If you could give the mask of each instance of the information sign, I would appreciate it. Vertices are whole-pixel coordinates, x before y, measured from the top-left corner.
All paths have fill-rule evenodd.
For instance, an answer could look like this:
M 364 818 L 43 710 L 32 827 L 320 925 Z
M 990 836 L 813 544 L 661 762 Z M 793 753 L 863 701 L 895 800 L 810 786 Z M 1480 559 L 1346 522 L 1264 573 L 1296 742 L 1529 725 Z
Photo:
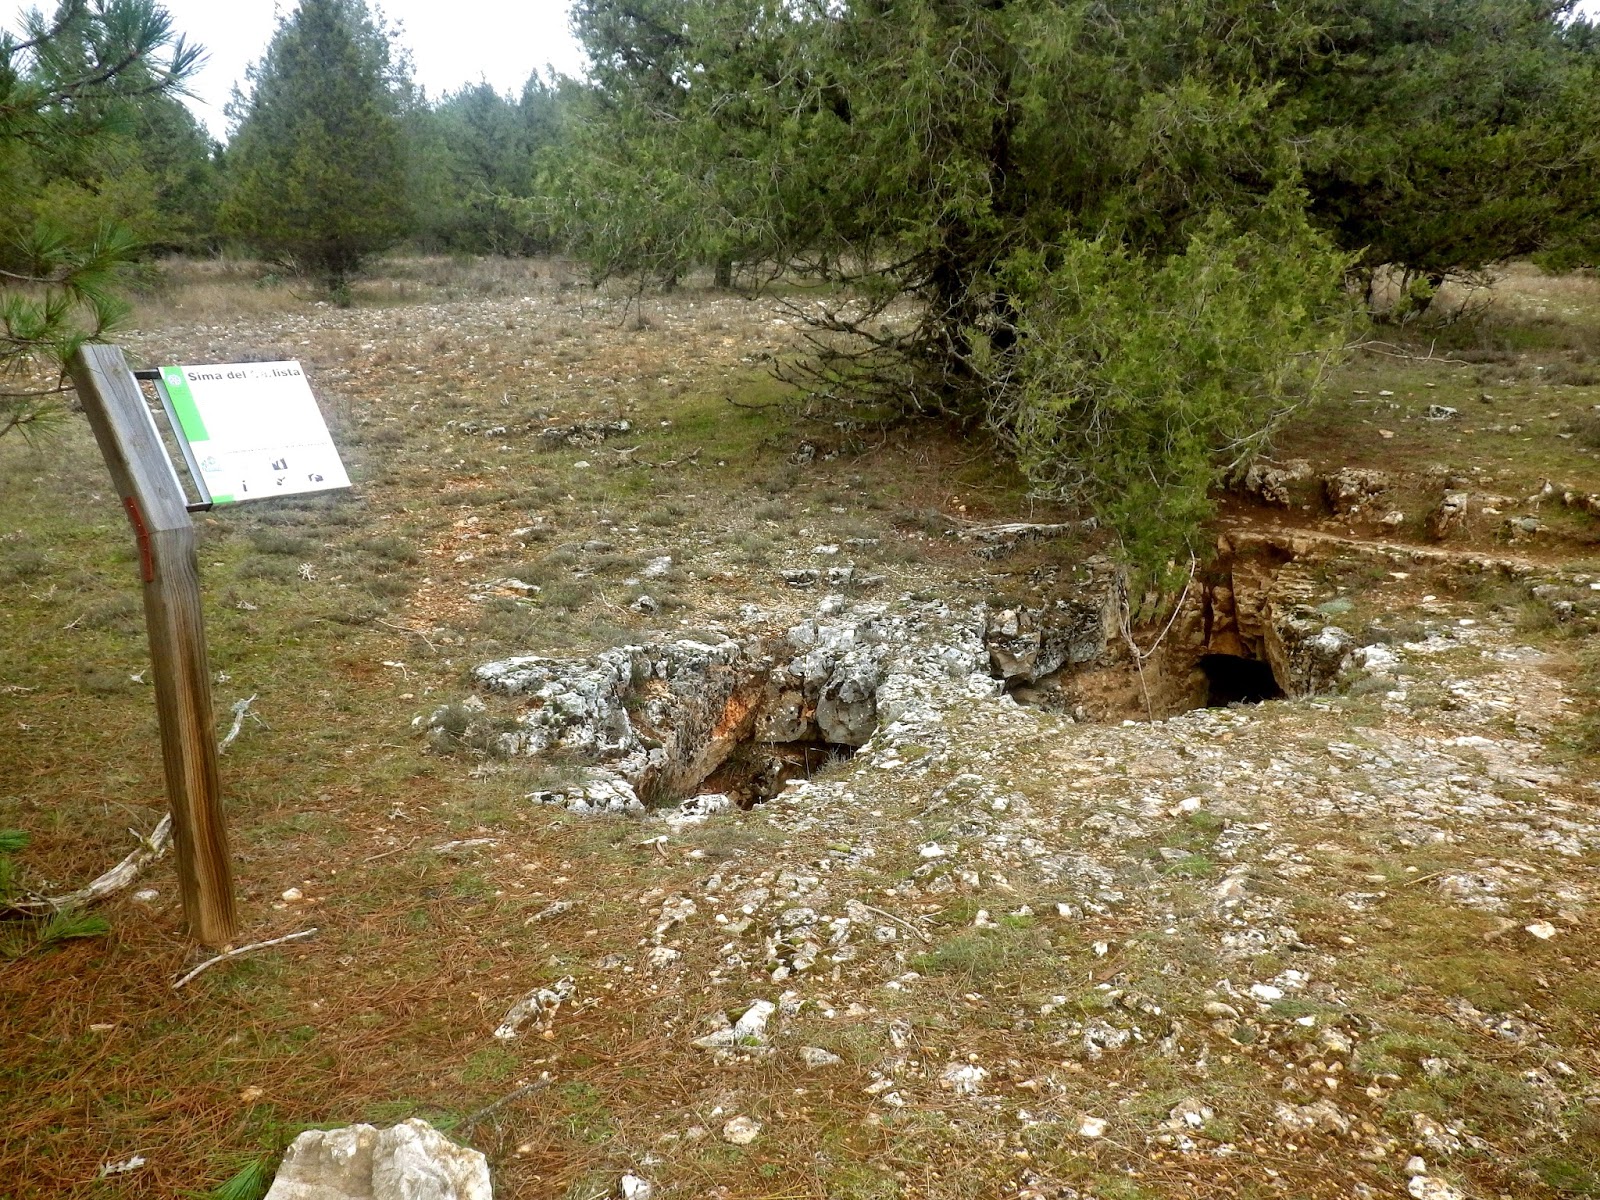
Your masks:
M 162 379 L 213 504 L 227 504 L 268 497 L 350 487 L 350 482 L 299 362 L 289 361 L 160 367 Z

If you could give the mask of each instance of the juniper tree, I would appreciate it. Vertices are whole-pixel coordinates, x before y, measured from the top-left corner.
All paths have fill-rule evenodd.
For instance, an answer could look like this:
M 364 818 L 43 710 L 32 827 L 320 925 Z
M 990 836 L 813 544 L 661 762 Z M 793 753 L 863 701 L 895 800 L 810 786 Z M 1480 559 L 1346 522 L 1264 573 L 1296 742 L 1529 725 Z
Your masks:
M 736 258 L 754 270 L 794 273 L 838 286 L 799 312 L 812 332 L 811 385 L 843 402 L 942 414 L 992 430 L 1038 486 L 1110 522 L 1133 557 L 1155 563 L 1193 540 L 1211 483 L 1261 449 L 1284 418 L 1311 397 L 1353 317 L 1344 281 L 1381 261 L 1432 274 L 1595 238 L 1600 97 L 1584 27 L 1564 24 L 1571 5 L 1543 0 L 1479 0 L 1443 7 L 1429 0 L 1089 0 L 579 0 L 574 21 L 591 54 L 593 86 L 575 122 L 563 196 L 577 248 L 599 273 L 627 269 L 670 280 L 690 262 Z
M 398 242 L 411 229 L 401 105 L 409 91 L 402 57 L 394 50 L 390 33 L 375 20 L 362 0 L 304 0 L 281 21 L 263 59 L 248 70 L 249 96 L 237 96 L 230 113 L 238 123 L 227 155 L 227 180 L 219 220 L 222 229 L 272 259 L 316 276 L 341 294 L 365 258 Z
M 418 240 L 440 248 L 480 253 L 532 254 L 552 248 L 546 221 L 531 219 L 526 202 L 533 191 L 537 156 L 558 141 L 560 90 L 534 75 L 528 79 L 519 98 L 501 94 L 484 82 L 462 88 L 407 116 L 413 195 L 418 197 Z
M 1112 525 L 1132 558 L 1153 564 L 1184 547 L 1217 474 L 1256 451 L 1277 422 L 1313 392 L 1322 356 L 1344 340 L 1343 258 L 1307 219 L 1292 122 L 1275 101 L 1283 65 L 1315 53 L 1318 33 L 1303 3 L 1045 0 L 583 0 L 575 19 L 592 55 L 595 86 L 569 191 L 583 250 L 601 267 L 637 266 L 665 274 L 689 259 L 724 256 L 841 285 L 801 310 L 814 338 L 809 384 L 840 401 L 885 411 L 936 412 L 991 431 L 1015 453 L 1037 488 L 1075 502 Z
M 1318 55 L 1284 80 L 1284 96 L 1303 135 L 1312 218 L 1355 256 L 1363 282 L 1382 266 L 1399 269 L 1409 295 L 1400 312 L 1423 310 L 1442 279 L 1528 254 L 1571 265 L 1592 261 L 1600 238 L 1600 56 L 1587 51 L 1594 27 L 1573 18 L 1573 0 L 1467 0 L 1442 6 L 1423 0 L 1326 0 L 1316 9 L 1322 36 Z

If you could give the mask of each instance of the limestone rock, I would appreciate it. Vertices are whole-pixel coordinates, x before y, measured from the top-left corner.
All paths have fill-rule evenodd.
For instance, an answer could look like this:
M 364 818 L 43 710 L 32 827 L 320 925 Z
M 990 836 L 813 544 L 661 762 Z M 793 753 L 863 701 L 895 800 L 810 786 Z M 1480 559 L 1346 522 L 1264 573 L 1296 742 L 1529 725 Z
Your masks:
M 313 1130 L 300 1134 L 288 1148 L 266 1200 L 493 1200 L 487 1160 L 480 1152 L 454 1144 L 424 1121 L 415 1118 L 385 1130 L 364 1123 L 329 1131 Z
M 816 709 L 816 722 L 824 740 L 832 743 L 851 746 L 862 746 L 875 730 L 877 717 L 876 694 L 881 677 L 881 666 L 870 658 L 847 660 L 832 672 L 819 697 Z
M 1327 624 L 1315 610 L 1298 607 L 1287 613 L 1275 616 L 1268 628 L 1265 640 L 1266 656 L 1273 669 L 1274 676 L 1287 695 L 1294 697 L 1317 695 L 1333 690 L 1338 678 L 1348 665 L 1355 649 L 1355 639 L 1340 626 Z
M 1428 516 L 1426 525 L 1428 535 L 1435 540 L 1443 540 L 1459 531 L 1465 524 L 1468 513 L 1468 493 L 1461 491 L 1447 491 L 1433 511 Z
M 536 1029 L 544 1030 L 549 1028 L 558 1009 L 576 993 L 574 977 L 567 976 L 558 981 L 554 988 L 539 988 L 513 1005 L 493 1034 L 496 1038 L 503 1041 L 517 1038 L 525 1024 L 532 1021 Z
M 1312 477 L 1311 465 L 1304 459 L 1295 459 L 1281 465 L 1259 460 L 1251 464 L 1230 481 L 1232 486 L 1265 504 L 1278 507 L 1290 507 L 1293 502 L 1292 486 Z
M 611 778 L 591 780 L 610 792 L 598 806 L 585 795 L 589 807 L 633 809 L 638 796 L 613 804 L 618 776 L 633 793 L 679 793 L 714 770 L 749 732 L 757 697 L 749 655 L 739 643 L 727 638 L 710 644 L 687 639 L 609 649 L 582 661 L 523 656 L 486 664 L 475 669 L 473 678 L 490 690 L 527 699 L 530 704 L 513 729 L 500 735 L 499 748 L 508 755 L 535 754 L 556 747 L 602 760 Z
M 1324 478 L 1323 485 L 1324 494 L 1329 506 L 1336 515 L 1344 516 L 1356 513 L 1367 503 L 1388 489 L 1392 483 L 1390 477 L 1382 471 L 1346 467 L 1331 473 Z

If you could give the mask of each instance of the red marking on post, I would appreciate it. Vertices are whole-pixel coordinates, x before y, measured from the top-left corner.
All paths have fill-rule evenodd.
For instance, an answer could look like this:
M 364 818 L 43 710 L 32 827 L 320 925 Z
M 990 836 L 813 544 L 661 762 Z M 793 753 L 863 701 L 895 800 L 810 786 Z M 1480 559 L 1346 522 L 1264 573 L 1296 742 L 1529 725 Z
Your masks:
M 149 533 L 145 526 L 138 504 L 133 497 L 125 497 L 123 501 L 136 535 L 136 539 L 140 555 L 141 573 L 144 582 L 149 583 L 155 580 L 155 571 Z

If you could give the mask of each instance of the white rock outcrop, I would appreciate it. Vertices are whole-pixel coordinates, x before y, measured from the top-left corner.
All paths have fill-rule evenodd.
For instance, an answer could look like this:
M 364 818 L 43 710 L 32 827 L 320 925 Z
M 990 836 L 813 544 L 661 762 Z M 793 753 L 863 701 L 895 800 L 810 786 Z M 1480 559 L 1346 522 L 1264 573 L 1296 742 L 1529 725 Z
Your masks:
M 265 1200 L 492 1200 L 492 1188 L 486 1157 L 480 1152 L 455 1144 L 423 1120 L 415 1118 L 384 1130 L 362 1123 L 335 1130 L 313 1130 L 300 1134 L 288 1149 Z

